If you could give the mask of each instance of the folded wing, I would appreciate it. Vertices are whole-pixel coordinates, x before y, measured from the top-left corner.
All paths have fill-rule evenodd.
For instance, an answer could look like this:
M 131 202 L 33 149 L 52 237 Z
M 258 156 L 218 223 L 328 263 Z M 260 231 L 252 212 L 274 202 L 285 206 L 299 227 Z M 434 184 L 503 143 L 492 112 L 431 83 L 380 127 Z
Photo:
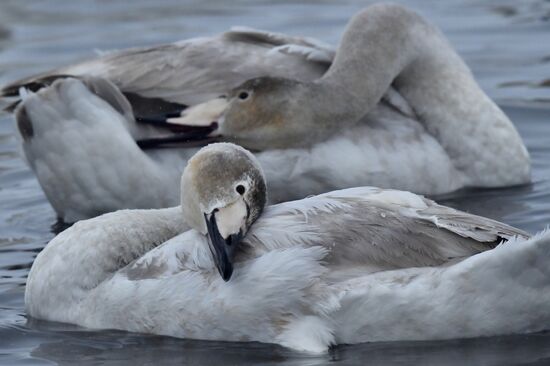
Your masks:
M 252 248 L 264 246 L 265 250 L 296 245 L 320 245 L 328 249 L 327 264 L 331 267 L 364 272 L 426 266 L 437 266 L 456 261 L 495 247 L 500 243 L 514 237 L 529 238 L 529 234 L 505 224 L 440 205 L 430 200 L 412 193 L 368 187 L 362 187 L 333 192 L 299 201 L 292 202 L 270 207 L 248 237 Z

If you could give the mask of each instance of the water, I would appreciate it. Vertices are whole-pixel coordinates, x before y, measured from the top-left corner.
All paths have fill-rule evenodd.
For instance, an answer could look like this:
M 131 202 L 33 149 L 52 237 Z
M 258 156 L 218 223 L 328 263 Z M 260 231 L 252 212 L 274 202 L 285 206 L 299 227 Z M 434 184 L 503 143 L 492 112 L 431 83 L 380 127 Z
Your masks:
M 185 364 L 200 365 L 219 364 L 313 365 L 329 363 L 342 364 L 404 365 L 415 364 L 438 365 L 463 365 L 550 364 L 550 334 L 543 334 L 436 342 L 406 342 L 378 343 L 337 347 L 327 355 L 312 357 L 270 345 L 194 341 L 109 331 L 92 331 L 60 324 L 26 321 L 23 300 L 25 279 L 34 257 L 52 237 L 56 218 L 33 176 L 18 155 L 11 116 L 2 113 L 0 120 L 0 364 L 18 365 L 39 364 Z M 177 0 L 149 1 L 75 1 L 3 0 L 0 4 L 0 84 L 34 73 L 94 55 L 94 50 L 118 48 L 169 41 L 222 31 L 233 25 L 243 25 L 317 37 L 332 44 L 337 43 L 348 17 L 370 2 L 350 1 L 331 2 L 327 1 L 278 2 L 275 6 L 266 1 L 241 1 L 237 2 Z M 470 66 L 484 89 L 502 106 L 516 124 L 530 151 L 533 163 L 533 185 L 488 191 L 465 191 L 439 198 L 442 202 L 461 209 L 498 219 L 532 232 L 540 230 L 550 223 L 550 35 L 550 1 L 538 0 L 412 0 L 403 2 L 419 11 L 441 27 Z

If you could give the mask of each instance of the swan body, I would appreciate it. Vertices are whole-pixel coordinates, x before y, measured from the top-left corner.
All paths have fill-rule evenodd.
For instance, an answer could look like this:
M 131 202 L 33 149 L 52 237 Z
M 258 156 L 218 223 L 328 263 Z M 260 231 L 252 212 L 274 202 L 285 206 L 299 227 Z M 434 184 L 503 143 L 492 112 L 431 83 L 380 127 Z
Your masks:
M 26 115 L 33 121 L 33 137 L 22 144 L 24 153 L 49 200 L 60 217 L 71 222 L 123 208 L 157 208 L 173 206 L 179 202 L 179 192 L 175 189 L 187 160 L 199 149 L 194 147 L 150 150 L 143 151 L 137 146 L 129 131 L 129 121 L 102 99 L 96 96 L 80 80 L 68 79 L 57 82 L 50 88 L 29 96 L 24 103 Z M 267 150 L 256 153 L 270 184 L 270 198 L 274 203 L 321 193 L 342 187 L 351 187 L 366 181 L 384 187 L 397 187 L 414 191 L 439 193 L 460 188 L 463 184 L 463 177 L 452 167 L 452 163 L 439 144 L 415 121 L 406 117 L 394 118 L 397 114 L 388 107 L 379 106 L 371 122 L 344 131 L 333 138 L 311 147 Z M 34 123 L 38 119 L 52 121 L 48 124 Z
M 526 183 L 530 180 L 529 155 L 511 121 L 478 87 L 468 69 L 437 29 L 409 10 L 390 4 L 379 4 L 367 8 L 352 19 L 337 51 L 315 40 L 245 29 L 237 29 L 218 36 L 183 41 L 168 45 L 110 53 L 102 57 L 17 82 L 4 88 L 3 96 L 16 95 L 24 87 L 16 114 L 24 155 L 60 218 L 70 222 L 122 208 L 160 208 L 178 204 L 178 192 L 173 189 L 186 162 L 198 149 L 192 146 L 142 150 L 135 141 L 171 139 L 174 134 L 164 128 L 136 123 L 136 119 L 161 111 L 167 115 L 186 106 L 179 118 L 168 118 L 168 127 L 178 128 L 209 123 L 216 116 L 218 129 L 206 137 L 235 142 L 254 150 L 268 178 L 271 202 L 279 202 L 348 187 L 367 185 L 408 190 L 423 194 L 440 194 L 466 187 L 494 187 Z M 254 93 L 247 105 L 232 95 L 248 85 Z M 272 91 L 278 79 L 296 86 L 281 89 L 281 96 Z M 268 75 L 267 91 L 263 96 L 255 79 Z M 222 104 L 215 99 L 222 94 L 230 95 Z
M 76 324 L 92 328 L 111 328 L 197 339 L 270 342 L 299 350 L 322 352 L 333 344 L 399 340 L 428 340 L 540 331 L 550 326 L 550 312 L 548 308 L 550 276 L 547 264 L 550 256 L 550 234 L 546 232 L 533 236 L 505 224 L 445 207 L 414 193 L 369 187 L 340 190 L 301 200 L 270 206 L 260 211 L 266 196 L 260 167 L 252 155 L 243 155 L 241 147 L 216 143 L 203 149 L 189 162 L 183 177 L 182 207 L 151 210 L 122 210 L 77 223 L 54 238 L 36 258 L 28 278 L 25 297 L 26 310 L 30 317 Z M 216 241 L 212 226 L 221 233 L 220 239 L 235 249 L 234 257 L 222 258 L 215 253 Z M 224 222 L 224 212 L 235 212 L 237 202 L 244 202 L 248 208 L 242 223 L 239 215 L 230 218 L 242 226 Z M 221 260 L 234 264 L 234 272 L 227 277 L 218 265 Z M 241 241 L 226 241 L 237 230 L 242 236 Z M 201 220 L 206 220 L 210 230 L 205 229 Z

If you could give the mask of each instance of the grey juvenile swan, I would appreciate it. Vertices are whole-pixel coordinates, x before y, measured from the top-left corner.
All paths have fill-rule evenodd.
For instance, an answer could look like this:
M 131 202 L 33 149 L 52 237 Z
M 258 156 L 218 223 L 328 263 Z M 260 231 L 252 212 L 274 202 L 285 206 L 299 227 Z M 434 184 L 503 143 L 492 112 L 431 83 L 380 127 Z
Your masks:
M 499 222 L 451 209 L 409 192 L 366 187 L 336 191 L 305 199 L 266 207 L 266 183 L 259 163 L 251 153 L 236 145 L 221 143 L 207 146 L 190 159 L 182 177 L 181 206 L 157 210 L 124 210 L 79 222 L 53 239 L 37 257 L 29 274 L 25 296 L 26 312 L 32 317 L 96 328 L 107 328 L 199 339 L 276 343 L 299 350 L 322 352 L 333 344 L 399 340 L 429 340 L 538 331 L 550 327 L 550 231 L 534 236 Z
M 215 139 L 234 142 L 254 150 L 270 182 L 269 193 L 273 203 L 337 189 L 365 185 L 403 189 L 426 194 L 439 194 L 465 187 L 499 187 L 530 182 L 530 165 L 528 153 L 511 121 L 478 86 L 469 70 L 438 29 L 410 10 L 394 4 L 375 4 L 358 13 L 349 23 L 336 53 L 317 41 L 278 34 L 239 29 L 215 37 L 195 39 L 156 47 L 117 52 L 12 84 L 3 89 L 4 96 L 22 94 L 16 115 L 25 156 L 58 215 L 69 222 L 121 208 L 158 208 L 177 204 L 178 192 L 173 189 L 187 160 L 197 149 L 193 147 Z M 150 149 L 184 141 L 179 148 Z

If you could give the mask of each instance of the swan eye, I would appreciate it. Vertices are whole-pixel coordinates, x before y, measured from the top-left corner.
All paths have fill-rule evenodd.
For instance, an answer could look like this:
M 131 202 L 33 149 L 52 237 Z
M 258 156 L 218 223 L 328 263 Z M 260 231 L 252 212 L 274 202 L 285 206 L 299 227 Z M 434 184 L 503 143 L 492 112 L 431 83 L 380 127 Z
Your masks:
M 237 185 L 235 189 L 236 189 L 237 193 L 240 193 L 238 194 L 243 195 L 245 192 L 245 187 L 242 185 Z
M 248 99 L 249 95 L 250 94 L 246 91 L 241 91 L 238 96 L 239 99 L 244 100 Z

